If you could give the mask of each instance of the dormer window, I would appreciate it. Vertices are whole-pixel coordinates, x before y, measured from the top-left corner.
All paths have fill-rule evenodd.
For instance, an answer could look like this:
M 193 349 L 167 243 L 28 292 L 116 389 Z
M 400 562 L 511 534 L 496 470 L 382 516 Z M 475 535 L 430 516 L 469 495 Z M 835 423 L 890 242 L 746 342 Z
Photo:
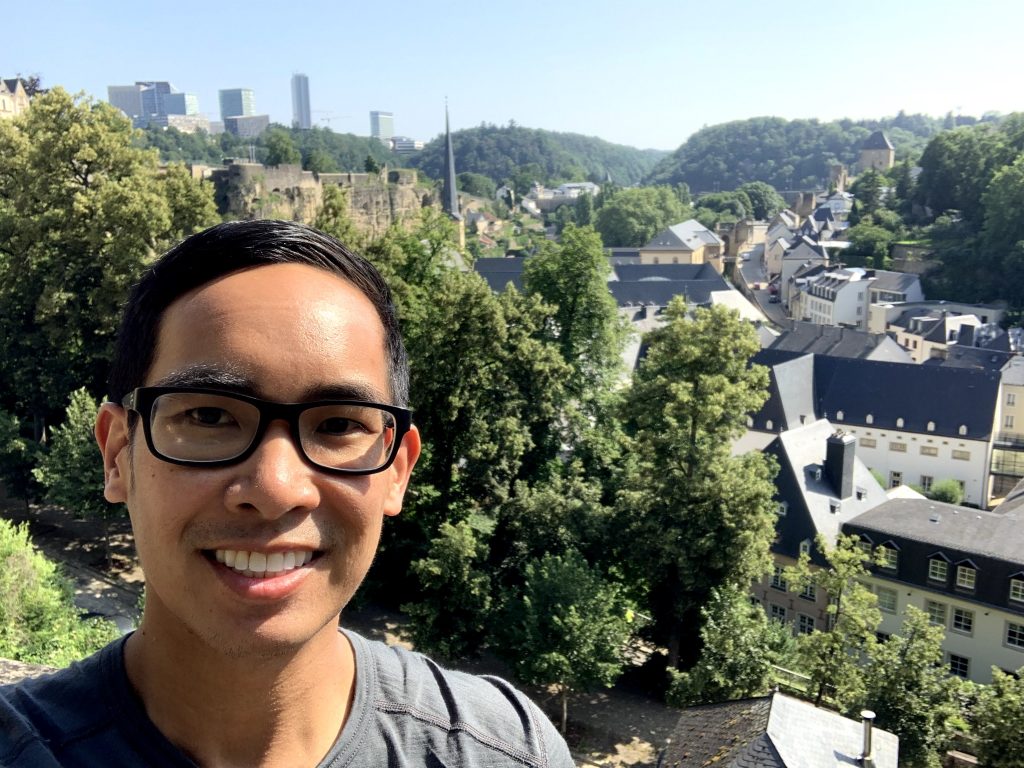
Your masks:
M 928 432 L 934 432 L 935 430 L 935 422 L 933 421 L 929 421 L 926 428 Z
M 865 418 L 866 424 L 870 425 L 873 424 L 873 415 L 869 413 Z
M 776 512 L 778 516 L 783 517 L 787 515 L 788 509 L 788 502 L 784 501 L 777 502 Z
M 896 419 L 896 427 L 901 429 L 904 425 L 904 420 L 901 416 Z
M 961 589 L 973 591 L 975 589 L 977 570 L 969 561 L 967 563 L 958 565 L 956 573 L 956 586 Z
M 811 543 L 810 539 L 806 539 L 801 541 L 799 546 L 800 554 L 803 555 L 810 555 L 811 549 Z
M 766 421 L 766 430 L 771 431 L 773 428 L 773 423 L 770 419 Z
M 894 571 L 898 569 L 899 551 L 891 544 L 887 545 L 883 545 L 878 547 L 879 560 L 882 568 Z
M 968 429 L 966 425 L 960 425 L 958 432 L 960 436 L 966 436 L 967 434 Z
M 1018 573 L 1015 577 L 1010 579 L 1009 598 L 1011 601 L 1024 603 L 1024 573 Z
M 949 565 L 947 561 L 941 557 L 937 556 L 933 556 L 929 561 L 928 579 L 932 581 L 939 582 L 945 584 L 947 582 Z
M 836 412 L 836 418 L 839 422 L 844 420 L 844 411 L 840 410 Z

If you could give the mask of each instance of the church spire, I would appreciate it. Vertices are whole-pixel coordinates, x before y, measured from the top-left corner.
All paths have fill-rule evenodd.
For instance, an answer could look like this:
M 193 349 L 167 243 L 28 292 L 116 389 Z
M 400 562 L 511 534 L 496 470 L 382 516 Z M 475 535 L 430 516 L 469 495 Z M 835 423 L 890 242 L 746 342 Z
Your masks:
M 453 148 L 449 124 L 448 108 L 446 99 L 445 108 L 445 153 L 442 204 L 443 209 L 452 219 L 461 220 L 457 190 Z

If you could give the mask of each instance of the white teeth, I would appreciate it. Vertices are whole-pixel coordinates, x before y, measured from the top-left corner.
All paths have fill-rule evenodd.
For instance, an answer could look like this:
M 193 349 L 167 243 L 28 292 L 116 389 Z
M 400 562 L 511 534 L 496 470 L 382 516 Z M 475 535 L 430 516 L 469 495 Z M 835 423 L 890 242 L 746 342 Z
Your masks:
M 236 550 L 223 550 L 217 549 L 214 554 L 216 561 L 224 564 L 237 572 L 249 577 L 261 578 L 301 567 L 312 560 L 313 552 L 308 550 L 266 553 Z

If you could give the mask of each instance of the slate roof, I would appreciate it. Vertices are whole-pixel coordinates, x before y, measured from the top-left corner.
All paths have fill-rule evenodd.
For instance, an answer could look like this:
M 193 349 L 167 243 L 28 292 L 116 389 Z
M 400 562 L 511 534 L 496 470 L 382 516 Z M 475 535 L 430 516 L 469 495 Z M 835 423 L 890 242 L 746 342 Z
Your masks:
M 474 270 L 486 280 L 491 290 L 497 293 L 503 292 L 510 281 L 518 290 L 522 291 L 522 271 L 527 257 L 511 257 L 507 258 L 493 257 L 476 259 L 474 263 Z
M 919 275 L 914 274 L 897 272 L 886 270 L 874 270 L 875 274 L 875 282 L 871 285 L 872 290 L 883 290 L 892 292 L 905 293 L 920 281 Z
M 656 234 L 649 243 L 644 246 L 642 250 L 685 250 L 694 251 L 704 245 L 724 245 L 723 241 L 716 236 L 713 232 L 702 225 L 695 219 L 691 219 L 671 226 Z
M 994 371 L 999 371 L 1011 360 L 1017 356 L 1012 352 L 989 348 L 985 348 L 953 344 L 948 347 L 945 358 L 931 358 L 919 364 L 923 366 L 939 367 L 973 368 Z
M 838 357 L 816 354 L 810 356 L 813 360 L 813 382 L 772 377 L 772 389 L 781 386 L 797 387 L 801 393 L 811 386 L 815 417 L 831 419 L 838 427 L 849 424 L 963 439 L 987 441 L 991 435 L 1000 379 L 999 372 L 971 368 L 937 367 Z M 768 402 L 754 418 L 755 428 L 761 429 L 764 419 L 785 417 L 780 402 L 792 396 L 771 391 Z M 751 362 L 775 367 L 800 355 L 780 350 L 760 350 Z M 966 435 L 958 434 L 961 424 L 967 427 Z M 928 422 L 934 422 L 935 428 L 930 434 L 927 428 Z M 897 418 L 903 418 L 903 427 L 896 428 Z M 871 426 L 865 418 L 869 413 L 873 418 Z M 784 426 L 796 426 L 788 421 Z
M 840 357 L 875 359 L 885 359 L 891 362 L 914 363 L 909 354 L 893 340 L 885 334 L 874 334 L 858 330 L 801 322 L 793 322 L 791 328 L 782 332 L 769 348 L 798 352 L 822 354 Z
M 720 768 L 827 768 L 857 766 L 863 739 L 861 724 L 835 713 L 775 692 L 772 696 L 694 707 L 684 710 L 659 763 L 664 768 L 703 768 L 714 765 Z M 872 741 L 876 768 L 895 768 L 897 764 L 898 738 L 876 727 Z
M 874 132 L 866 139 L 862 145 L 862 149 L 869 150 L 892 150 L 895 148 L 884 133 L 880 130 Z
M 619 306 L 650 304 L 658 306 L 666 306 L 673 297 L 683 295 L 689 304 L 706 305 L 711 303 L 711 292 L 722 290 L 725 286 L 720 278 L 716 280 L 646 280 L 625 282 L 621 281 L 610 281 L 608 285 Z
M 823 246 L 810 238 L 803 236 L 784 254 L 783 258 L 787 260 L 810 259 L 827 259 L 828 255 Z
M 832 482 L 823 468 L 826 457 L 826 440 L 837 431 L 834 425 L 822 419 L 783 432 L 764 450 L 778 458 L 780 469 L 776 481 L 778 499 L 788 504 L 787 514 L 776 519 L 776 540 L 772 543 L 772 551 L 794 558 L 799 556 L 801 542 L 820 533 L 830 542 L 835 541 L 844 523 L 887 501 L 886 493 L 871 474 L 867 466 L 854 455 L 853 482 L 854 493 L 846 498 L 840 498 L 840 491 Z M 826 565 L 821 553 L 813 548 L 812 557 L 816 565 Z
M 678 280 L 715 279 L 721 280 L 722 288 L 728 287 L 725 281 L 711 264 L 628 264 L 614 266 L 615 279 L 625 282 L 656 279 L 667 280 Z

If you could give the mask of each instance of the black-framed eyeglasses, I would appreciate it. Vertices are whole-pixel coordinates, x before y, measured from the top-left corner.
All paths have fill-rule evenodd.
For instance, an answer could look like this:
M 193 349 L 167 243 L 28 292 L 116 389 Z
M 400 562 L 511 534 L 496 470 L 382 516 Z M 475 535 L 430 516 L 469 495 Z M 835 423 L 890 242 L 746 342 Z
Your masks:
M 383 471 L 393 462 L 403 438 L 411 426 L 412 411 L 397 406 L 356 400 L 324 400 L 300 403 L 279 403 L 225 391 L 195 387 L 139 387 L 123 398 L 122 405 L 140 415 L 147 444 L 154 456 L 170 463 L 193 467 L 212 468 L 243 462 L 257 449 L 271 421 L 279 419 L 288 422 L 295 443 L 308 462 L 327 472 L 348 475 L 364 475 Z

